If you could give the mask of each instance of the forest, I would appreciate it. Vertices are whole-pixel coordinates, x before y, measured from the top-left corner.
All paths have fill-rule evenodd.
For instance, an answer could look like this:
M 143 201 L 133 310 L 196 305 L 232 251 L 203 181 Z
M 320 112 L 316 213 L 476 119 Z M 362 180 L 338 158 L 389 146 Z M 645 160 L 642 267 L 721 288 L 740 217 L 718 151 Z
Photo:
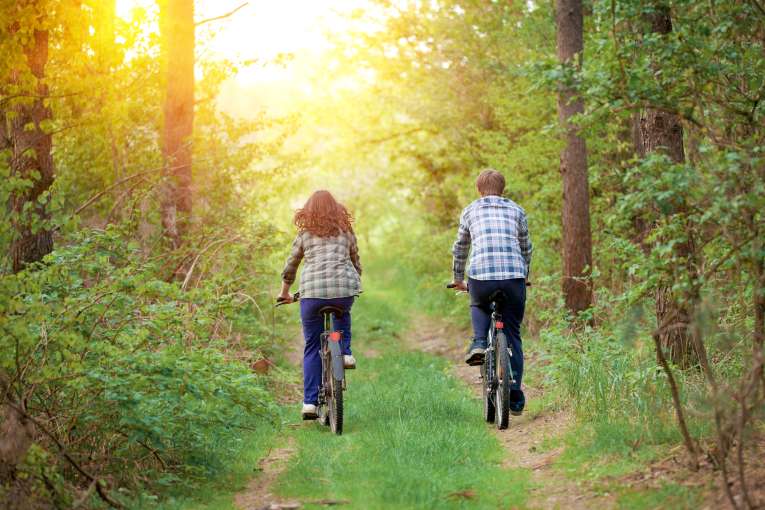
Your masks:
M 496 508 L 764 508 L 765 497 L 765 2 L 753 0 L 0 0 L 0 223 L 0 507 L 11 509 L 80 509 Z M 461 359 L 470 338 L 468 300 L 445 289 L 452 276 L 452 249 L 462 209 L 477 198 L 475 178 L 486 167 L 500 171 L 507 181 L 505 195 L 525 208 L 534 249 L 523 334 L 527 358 L 527 410 L 500 432 L 482 422 L 475 377 Z M 273 307 L 295 231 L 293 215 L 315 189 L 329 189 L 352 213 L 364 272 L 352 329 L 360 367 L 348 379 L 346 429 L 341 437 L 299 417 L 302 340 L 297 307 Z

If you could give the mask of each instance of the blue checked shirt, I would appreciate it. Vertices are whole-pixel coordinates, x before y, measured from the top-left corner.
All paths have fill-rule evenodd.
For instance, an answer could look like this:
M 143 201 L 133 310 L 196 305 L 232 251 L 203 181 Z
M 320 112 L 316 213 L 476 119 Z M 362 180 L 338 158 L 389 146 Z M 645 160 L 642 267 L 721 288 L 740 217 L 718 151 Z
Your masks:
M 529 236 L 526 214 L 523 209 L 511 200 L 497 196 L 486 196 L 475 201 L 463 210 L 460 220 L 457 239 L 453 246 L 453 272 L 455 281 L 463 281 L 468 255 L 472 248 L 468 277 L 478 280 L 500 280 L 521 278 L 527 279 L 531 260 L 532 246 Z

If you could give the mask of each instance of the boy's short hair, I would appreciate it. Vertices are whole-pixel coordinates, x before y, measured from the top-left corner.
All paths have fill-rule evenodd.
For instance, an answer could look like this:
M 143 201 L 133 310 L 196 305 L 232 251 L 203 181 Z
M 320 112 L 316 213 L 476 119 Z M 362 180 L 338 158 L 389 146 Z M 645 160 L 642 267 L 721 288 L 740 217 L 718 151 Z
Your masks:
M 500 196 L 503 194 L 505 187 L 505 177 L 499 172 L 492 169 L 486 169 L 479 175 L 476 181 L 476 186 L 480 194 L 484 196 L 487 195 L 495 195 Z

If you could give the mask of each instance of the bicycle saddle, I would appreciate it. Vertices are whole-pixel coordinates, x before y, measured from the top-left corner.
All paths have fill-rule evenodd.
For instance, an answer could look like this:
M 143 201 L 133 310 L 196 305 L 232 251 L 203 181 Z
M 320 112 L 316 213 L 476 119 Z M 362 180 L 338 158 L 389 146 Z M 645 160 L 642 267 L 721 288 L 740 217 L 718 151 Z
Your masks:
M 319 313 L 322 315 L 329 314 L 337 315 L 341 315 L 346 312 L 345 311 L 344 309 L 334 306 L 325 306 L 319 309 Z
M 501 290 L 495 290 L 489 297 L 489 302 L 500 302 L 506 300 L 507 298 L 506 294 Z

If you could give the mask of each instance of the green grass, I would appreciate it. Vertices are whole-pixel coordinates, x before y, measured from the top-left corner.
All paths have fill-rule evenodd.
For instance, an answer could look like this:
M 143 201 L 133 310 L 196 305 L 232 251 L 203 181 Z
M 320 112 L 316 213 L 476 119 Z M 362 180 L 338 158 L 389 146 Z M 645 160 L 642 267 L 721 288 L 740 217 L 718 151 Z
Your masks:
M 562 438 L 565 448 L 563 453 L 556 461 L 555 466 L 573 478 L 584 480 L 598 480 L 604 478 L 622 476 L 640 469 L 664 453 L 669 446 L 674 446 L 674 442 L 666 444 L 645 444 L 644 440 L 645 436 L 632 423 L 614 420 L 610 422 L 601 421 L 595 422 L 581 422 L 577 425 Z
M 242 449 L 241 456 L 231 459 L 226 471 L 219 476 L 197 484 L 192 487 L 188 486 L 179 487 L 164 494 L 162 502 L 158 504 L 149 500 L 137 500 L 131 508 L 155 508 L 159 510 L 235 510 L 234 501 L 235 493 L 245 488 L 248 482 L 255 473 L 255 468 L 260 460 L 267 455 L 279 436 L 280 427 L 264 424 L 258 432 L 245 434 L 243 440 L 246 444 Z
M 698 508 L 702 505 L 703 499 L 700 489 L 691 488 L 675 484 L 667 483 L 656 489 L 643 489 L 639 491 L 628 490 L 623 492 L 618 498 L 618 507 L 633 510 L 647 510 L 671 508 L 678 510 L 689 510 Z
M 311 500 L 336 499 L 351 501 L 344 508 L 489 508 L 523 506 L 529 486 L 528 473 L 521 470 L 508 470 L 501 467 L 504 451 L 493 434 L 482 424 L 480 404 L 463 384 L 451 376 L 447 362 L 440 358 L 420 353 L 404 352 L 395 338 L 396 332 L 404 329 L 400 311 L 389 308 L 396 291 L 384 291 L 362 297 L 354 311 L 358 325 L 354 333 L 354 351 L 359 359 L 359 370 L 349 373 L 349 387 L 345 395 L 347 408 L 344 435 L 336 437 L 318 423 L 308 424 L 295 432 L 299 452 L 279 480 L 276 489 L 281 496 L 301 499 L 311 508 Z M 364 349 L 372 347 L 380 354 L 373 359 L 363 356 Z

